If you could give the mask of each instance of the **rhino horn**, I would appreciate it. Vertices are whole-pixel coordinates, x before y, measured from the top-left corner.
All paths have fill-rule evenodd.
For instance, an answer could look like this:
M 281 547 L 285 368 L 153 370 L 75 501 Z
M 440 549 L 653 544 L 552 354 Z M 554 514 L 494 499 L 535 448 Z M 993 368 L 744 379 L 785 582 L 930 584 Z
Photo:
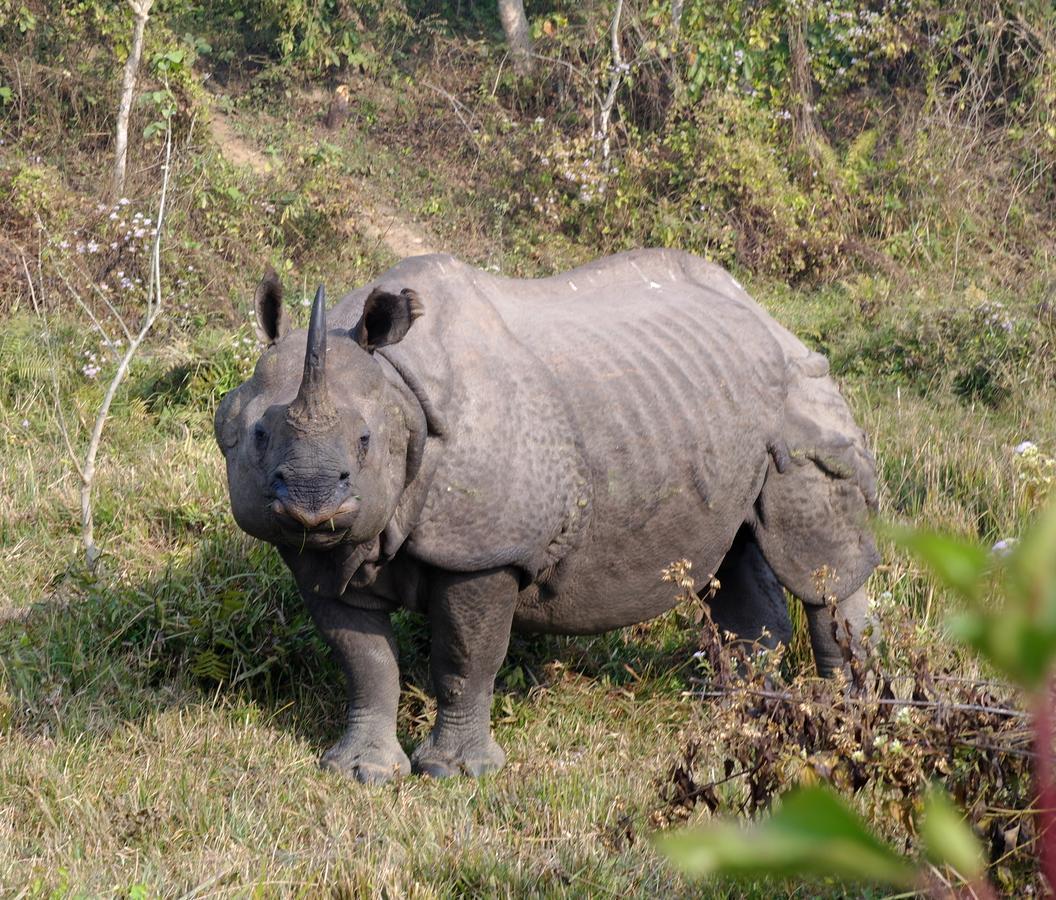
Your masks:
M 332 425 L 337 416 L 327 390 L 325 373 L 326 355 L 326 323 L 325 290 L 321 284 L 317 291 L 312 309 L 307 338 L 306 352 L 302 380 L 296 397 L 287 410 L 287 420 L 301 431 L 320 430 Z

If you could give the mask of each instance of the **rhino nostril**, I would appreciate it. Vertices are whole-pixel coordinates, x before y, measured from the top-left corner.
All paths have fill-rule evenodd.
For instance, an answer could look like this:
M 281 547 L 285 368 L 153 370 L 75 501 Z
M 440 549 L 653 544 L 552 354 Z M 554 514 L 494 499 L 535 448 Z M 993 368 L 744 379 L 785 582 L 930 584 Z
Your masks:
M 339 480 L 343 482 L 348 480 L 350 477 L 350 473 L 347 471 L 342 471 L 339 476 Z

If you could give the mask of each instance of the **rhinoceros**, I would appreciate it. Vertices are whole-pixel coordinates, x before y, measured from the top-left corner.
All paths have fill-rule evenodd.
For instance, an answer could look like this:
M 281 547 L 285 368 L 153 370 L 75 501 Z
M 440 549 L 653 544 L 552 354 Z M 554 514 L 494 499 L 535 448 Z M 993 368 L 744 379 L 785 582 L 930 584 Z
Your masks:
M 290 328 L 277 275 L 269 271 L 254 296 L 260 336 L 267 345 L 251 378 L 224 398 L 214 418 L 235 520 L 247 533 L 275 545 L 347 679 L 347 729 L 320 765 L 370 783 L 413 771 L 433 777 L 494 772 L 506 758 L 489 730 L 494 681 L 513 630 L 566 634 L 598 633 L 652 618 L 673 607 L 674 591 L 659 578 L 663 566 L 682 558 L 721 584 L 711 604 L 719 624 L 742 637 L 787 639 L 790 632 L 782 587 L 804 603 L 818 669 L 826 675 L 845 662 L 843 652 L 864 627 L 867 604 L 864 585 L 879 559 L 866 519 L 876 503 L 875 462 L 822 358 L 781 327 L 721 268 L 682 251 L 642 250 L 613 256 L 546 279 L 516 280 L 481 271 L 444 254 L 408 258 L 328 311 L 320 286 L 306 331 Z M 426 615 L 431 633 L 431 675 L 439 709 L 432 732 L 408 759 L 395 734 L 400 675 L 390 616 L 399 607 Z

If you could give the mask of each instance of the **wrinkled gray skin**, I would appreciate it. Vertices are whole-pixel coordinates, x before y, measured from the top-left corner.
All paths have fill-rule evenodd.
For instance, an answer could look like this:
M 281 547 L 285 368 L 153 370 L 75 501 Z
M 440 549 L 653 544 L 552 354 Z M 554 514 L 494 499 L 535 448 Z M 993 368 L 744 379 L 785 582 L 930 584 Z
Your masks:
M 269 345 L 251 379 L 224 399 L 216 415 L 216 436 L 225 455 L 233 513 L 241 528 L 277 547 L 348 679 L 348 729 L 322 759 L 323 766 L 372 783 L 414 770 L 435 777 L 489 772 L 503 766 L 504 753 L 489 733 L 493 683 L 513 629 L 566 634 L 595 633 L 649 619 L 671 608 L 674 592 L 658 575 L 673 559 L 688 558 L 701 585 L 715 572 L 723 586 L 711 603 L 718 623 L 749 640 L 766 627 L 775 641 L 790 637 L 782 586 L 805 603 L 819 671 L 826 675 L 842 664 L 837 628 L 856 636 L 865 621 L 864 583 L 878 559 L 865 519 L 875 502 L 874 462 L 821 356 L 808 350 L 761 309 L 724 270 L 680 251 L 651 250 L 618 255 L 551 278 L 529 281 L 500 278 L 441 255 L 407 259 L 327 312 L 320 289 L 308 333 L 288 330 L 278 279 L 269 272 L 256 295 L 261 335 Z M 408 761 L 395 736 L 399 681 L 390 613 L 401 606 L 427 615 L 432 633 L 431 670 L 439 708 L 434 730 Z M 836 625 L 825 598 L 838 600 Z

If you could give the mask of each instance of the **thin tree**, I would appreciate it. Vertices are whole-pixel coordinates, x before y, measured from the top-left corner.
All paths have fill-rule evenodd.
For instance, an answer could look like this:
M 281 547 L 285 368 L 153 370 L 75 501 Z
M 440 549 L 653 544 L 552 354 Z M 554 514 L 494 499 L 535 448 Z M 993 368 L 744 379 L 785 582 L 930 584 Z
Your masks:
M 529 26 L 524 9 L 523 0 L 498 0 L 498 12 L 510 50 L 514 71 L 520 75 L 529 75 L 533 68 L 533 46 Z
M 624 0 L 617 0 L 610 26 L 610 40 L 611 56 L 609 89 L 600 109 L 600 122 L 597 136 L 601 142 L 602 158 L 607 164 L 610 154 L 610 126 L 611 116 L 623 77 L 629 70 L 629 66 L 623 61 L 620 44 L 620 26 Z
M 88 569 L 93 571 L 101 552 L 95 541 L 92 496 L 98 455 L 112 404 L 134 357 L 162 312 L 163 302 L 161 271 L 161 242 L 166 213 L 172 150 L 171 120 L 167 123 L 164 161 L 150 261 L 145 310 L 137 330 L 113 307 L 108 304 L 128 342 L 97 410 L 88 445 L 82 456 L 76 451 L 68 429 L 62 406 L 54 355 L 42 297 L 38 293 L 24 258 L 22 263 L 34 307 L 44 326 L 45 338 L 51 358 L 53 391 L 57 419 L 64 442 L 80 481 L 81 529 Z M 37 285 L 43 290 L 44 280 L 38 273 Z
M 118 112 L 115 139 L 115 147 L 116 155 L 112 187 L 112 195 L 115 200 L 122 196 L 125 187 L 129 120 L 142 53 L 146 26 L 154 0 L 127 0 L 134 16 L 133 41 L 123 70 L 122 91 Z

